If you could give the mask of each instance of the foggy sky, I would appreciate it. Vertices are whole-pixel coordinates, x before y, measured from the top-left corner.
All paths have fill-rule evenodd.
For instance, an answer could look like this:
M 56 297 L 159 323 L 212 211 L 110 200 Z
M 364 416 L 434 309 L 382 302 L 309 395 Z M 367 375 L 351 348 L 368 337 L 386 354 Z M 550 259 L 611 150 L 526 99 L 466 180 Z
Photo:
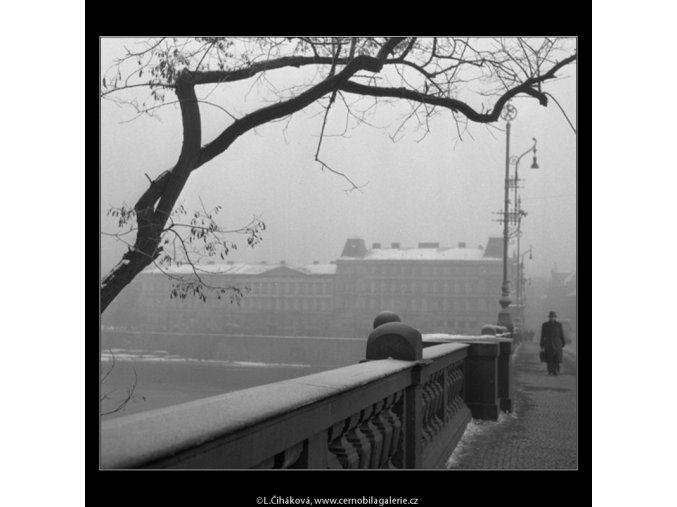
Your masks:
M 410 127 L 396 144 L 388 136 L 400 123 L 379 130 L 365 125 L 347 132 L 348 137 L 325 137 L 320 157 L 363 187 L 361 192 L 343 192 L 349 185 L 344 179 L 322 170 L 314 158 L 322 120 L 321 108 L 313 106 L 294 115 L 285 130 L 286 120 L 267 124 L 239 138 L 227 151 L 193 173 L 179 200 L 189 209 L 200 209 L 198 195 L 208 208 L 223 205 L 218 222 L 227 229 L 244 225 L 256 214 L 266 223 L 262 244 L 248 249 L 244 237 L 234 237 L 240 248 L 228 257 L 237 262 L 285 262 L 298 265 L 337 259 L 348 236 L 362 236 L 368 244 L 400 242 L 403 248 L 416 246 L 418 242 L 433 241 L 449 247 L 465 241 L 469 247 L 484 246 L 490 236 L 502 236 L 502 226 L 495 220 L 503 205 L 505 161 L 504 121 L 497 122 L 498 130 L 472 123 L 460 142 L 450 113 L 442 114 L 431 122 L 431 133 L 418 143 L 422 131 Z M 522 208 L 529 214 L 523 221 L 522 251 L 533 245 L 533 261 L 525 260 L 526 276 L 546 276 L 555 265 L 562 271 L 576 268 L 576 137 L 554 100 L 544 109 L 533 97 L 512 100 L 520 113 L 512 123 L 511 154 L 519 155 L 532 146 L 532 137 L 537 137 L 539 170 L 530 170 L 531 154 L 523 157 L 520 167 Z M 102 100 L 101 106 L 101 207 L 133 205 L 148 184 L 144 172 L 153 178 L 176 163 L 181 144 L 180 112 L 174 105 L 161 108 L 161 121 L 145 117 L 121 124 L 135 116 L 134 111 Z M 556 97 L 575 126 L 576 122 L 576 65 L 569 65 L 559 72 L 564 78 L 543 87 Z M 240 114 L 255 108 L 256 87 L 252 88 L 246 103 L 242 100 L 252 81 L 215 91 L 208 100 L 232 104 Z M 220 110 L 202 104 L 203 145 L 228 126 L 230 119 Z M 102 274 L 106 273 L 118 260 L 127 247 L 110 238 L 102 237 Z M 109 67 L 112 57 L 122 55 L 122 39 L 101 39 L 102 70 Z M 373 117 L 370 122 L 382 126 L 410 108 L 403 102 Z M 346 117 L 338 107 L 330 112 L 326 133 L 342 133 Z M 293 82 L 304 76 L 298 69 L 276 71 Z M 102 231 L 115 232 L 114 222 L 102 216 Z

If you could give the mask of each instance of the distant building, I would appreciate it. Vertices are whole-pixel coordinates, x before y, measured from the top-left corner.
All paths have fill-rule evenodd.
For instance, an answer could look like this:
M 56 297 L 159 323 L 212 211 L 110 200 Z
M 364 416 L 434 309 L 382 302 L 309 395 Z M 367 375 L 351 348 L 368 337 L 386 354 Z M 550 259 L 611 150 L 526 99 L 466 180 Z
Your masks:
M 230 293 L 219 298 L 211 293 L 205 302 L 191 296 L 182 299 L 169 297 L 174 281 L 155 269 L 142 273 L 144 298 L 139 303 L 146 306 L 147 315 L 152 316 L 147 323 L 152 329 L 165 329 L 216 332 L 231 334 L 328 335 L 328 319 L 332 312 L 333 282 L 336 269 L 335 264 L 314 264 L 302 267 L 289 266 L 285 262 L 278 265 L 262 264 L 239 264 L 229 263 L 199 266 L 200 277 L 206 284 L 216 287 L 236 287 L 244 292 L 239 304 L 232 302 Z M 194 273 L 189 265 L 171 269 L 171 274 L 175 276 L 189 276 Z
M 135 298 L 136 322 L 132 323 L 133 328 L 152 330 L 179 330 L 233 334 L 341 336 L 367 337 L 374 316 L 385 309 L 399 314 L 403 321 L 425 333 L 440 332 L 478 334 L 483 324 L 496 322 L 502 277 L 502 248 L 498 238 L 490 238 L 486 248 L 467 248 L 464 242 L 453 248 L 440 247 L 436 242 L 420 243 L 414 248 L 404 248 L 397 242 L 386 248 L 375 242 L 369 250 L 362 238 L 349 238 L 337 260 L 329 264 L 294 266 L 287 264 L 241 264 L 231 263 L 199 265 L 200 278 L 207 284 L 220 287 L 229 286 L 240 287 L 245 293 L 239 306 L 231 302 L 228 295 L 219 299 L 211 294 L 205 302 L 193 296 L 182 299 L 168 297 L 175 281 L 154 268 L 139 274 L 140 294 Z M 184 277 L 193 275 L 190 265 L 170 269 L 171 276 Z
M 407 323 L 426 333 L 445 331 L 450 332 L 479 333 L 482 324 L 495 322 L 498 314 L 498 301 L 502 277 L 502 259 L 489 250 L 469 248 L 463 242 L 454 248 L 440 248 L 438 243 L 419 243 L 416 248 L 402 248 L 399 242 L 384 248 L 377 242 L 368 250 L 363 239 L 354 238 L 348 240 L 337 263 L 337 270 L 334 285 L 334 333 L 343 336 L 366 336 L 373 317 L 382 310 L 393 310 Z M 491 237 L 489 245 L 494 243 Z

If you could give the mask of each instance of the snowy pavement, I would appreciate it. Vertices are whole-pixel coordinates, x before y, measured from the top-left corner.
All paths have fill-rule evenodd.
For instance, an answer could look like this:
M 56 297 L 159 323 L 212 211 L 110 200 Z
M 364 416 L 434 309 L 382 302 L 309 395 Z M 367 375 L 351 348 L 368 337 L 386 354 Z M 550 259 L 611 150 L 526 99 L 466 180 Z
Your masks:
M 473 419 L 447 464 L 448 469 L 577 469 L 577 403 L 575 354 L 565 354 L 560 376 L 548 376 L 544 363 L 539 362 L 537 343 L 523 343 L 516 352 L 513 368 L 513 413 L 503 413 L 496 422 L 477 420 Z

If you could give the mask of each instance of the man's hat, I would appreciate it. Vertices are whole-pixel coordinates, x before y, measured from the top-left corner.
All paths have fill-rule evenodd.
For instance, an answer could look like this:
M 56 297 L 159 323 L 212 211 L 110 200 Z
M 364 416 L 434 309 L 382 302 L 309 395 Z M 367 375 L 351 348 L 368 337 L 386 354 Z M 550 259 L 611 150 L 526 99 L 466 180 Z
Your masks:
M 548 316 L 551 317 L 557 317 L 556 312 L 552 311 L 550 311 Z

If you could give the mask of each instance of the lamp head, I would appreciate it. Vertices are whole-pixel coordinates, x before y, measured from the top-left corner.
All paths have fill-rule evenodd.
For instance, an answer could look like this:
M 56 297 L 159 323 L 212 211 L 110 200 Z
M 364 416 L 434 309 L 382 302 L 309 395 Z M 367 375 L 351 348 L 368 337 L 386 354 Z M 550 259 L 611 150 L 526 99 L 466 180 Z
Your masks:
M 537 162 L 537 158 L 535 154 L 534 153 L 533 162 L 531 166 L 531 169 L 538 169 L 540 168 Z
M 532 138 L 534 142 L 533 148 L 533 162 L 531 166 L 531 169 L 539 169 L 539 167 L 537 162 L 537 158 L 536 153 L 537 155 L 537 150 L 536 146 L 537 144 L 537 140 L 534 136 L 534 138 Z

